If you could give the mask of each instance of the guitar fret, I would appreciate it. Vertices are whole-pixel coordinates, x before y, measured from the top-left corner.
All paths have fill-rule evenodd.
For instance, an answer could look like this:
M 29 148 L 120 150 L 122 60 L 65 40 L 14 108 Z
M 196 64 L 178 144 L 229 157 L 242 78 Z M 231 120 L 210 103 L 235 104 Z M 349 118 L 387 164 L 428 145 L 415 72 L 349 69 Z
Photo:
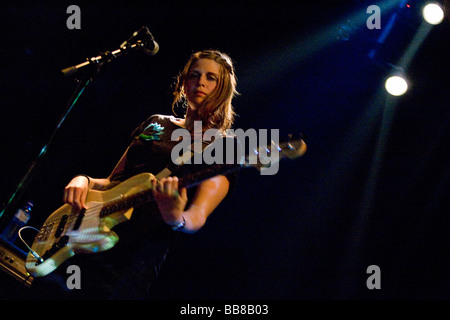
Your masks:
M 148 191 L 143 191 L 136 194 L 129 196 L 125 196 L 121 195 L 121 199 L 113 201 L 103 207 L 100 212 L 100 218 L 103 218 L 113 213 L 125 210 L 143 203 L 147 202 L 153 198 L 152 194 Z

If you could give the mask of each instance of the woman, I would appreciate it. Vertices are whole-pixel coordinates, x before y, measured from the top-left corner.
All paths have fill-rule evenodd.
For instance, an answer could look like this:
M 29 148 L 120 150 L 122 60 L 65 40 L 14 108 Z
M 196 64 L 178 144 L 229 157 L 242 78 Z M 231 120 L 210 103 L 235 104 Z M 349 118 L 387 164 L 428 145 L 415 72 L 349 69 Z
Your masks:
M 92 274 L 92 282 L 88 282 L 86 293 L 95 293 L 94 298 L 142 298 L 152 280 L 156 277 L 176 232 L 193 233 L 203 227 L 208 217 L 227 195 L 233 180 L 232 176 L 218 175 L 202 182 L 194 189 L 179 188 L 179 180 L 177 176 L 185 176 L 200 169 L 198 165 L 184 164 L 175 168 L 174 175 L 152 180 L 154 197 L 156 202 L 134 212 L 131 220 L 116 227 L 120 240 L 116 247 L 108 251 L 94 255 L 87 263 L 97 266 L 97 272 Z M 64 201 L 79 209 L 86 207 L 85 200 L 89 190 L 102 190 L 107 189 L 141 172 L 149 172 L 155 174 L 172 165 L 171 156 L 172 148 L 180 141 L 171 141 L 171 135 L 174 130 L 184 128 L 194 135 L 194 121 L 201 121 L 203 131 L 214 127 L 222 132 L 231 127 L 235 116 L 231 102 L 236 93 L 236 79 L 232 61 L 226 54 L 211 49 L 193 54 L 178 77 L 175 87 L 172 107 L 174 111 L 181 103 L 186 107 L 184 118 L 158 115 L 152 116 L 133 131 L 131 143 L 109 177 L 105 179 L 98 179 L 82 175 L 74 177 L 64 189 Z M 91 272 L 93 266 L 87 266 L 84 261 L 79 261 L 84 276 L 83 268 Z

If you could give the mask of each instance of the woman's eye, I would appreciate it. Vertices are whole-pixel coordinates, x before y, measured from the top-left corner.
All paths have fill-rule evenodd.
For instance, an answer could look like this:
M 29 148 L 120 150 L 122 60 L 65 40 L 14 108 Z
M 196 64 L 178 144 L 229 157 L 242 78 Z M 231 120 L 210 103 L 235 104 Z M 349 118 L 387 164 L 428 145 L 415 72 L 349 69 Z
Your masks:
M 193 73 L 188 74 L 188 79 L 197 79 L 201 77 L 201 74 L 196 72 L 191 72 Z M 206 75 L 206 79 L 209 81 L 218 81 L 218 77 L 215 75 Z

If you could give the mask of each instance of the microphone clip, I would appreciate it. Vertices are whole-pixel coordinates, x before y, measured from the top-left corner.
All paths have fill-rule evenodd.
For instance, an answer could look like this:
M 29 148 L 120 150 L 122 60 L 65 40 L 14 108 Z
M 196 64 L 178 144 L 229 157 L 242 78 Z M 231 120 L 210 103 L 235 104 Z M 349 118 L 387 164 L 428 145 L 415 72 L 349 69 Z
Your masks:
M 147 27 L 143 26 L 139 30 L 134 32 L 130 38 L 122 43 L 119 47 L 125 49 L 134 46 L 140 48 L 148 55 L 154 55 L 159 51 L 159 47 L 153 36 Z

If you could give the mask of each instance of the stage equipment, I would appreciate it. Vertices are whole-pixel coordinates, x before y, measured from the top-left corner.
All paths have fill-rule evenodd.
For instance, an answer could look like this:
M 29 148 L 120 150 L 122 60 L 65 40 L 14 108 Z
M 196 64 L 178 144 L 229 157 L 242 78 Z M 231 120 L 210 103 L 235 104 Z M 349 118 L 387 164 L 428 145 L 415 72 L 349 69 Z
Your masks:
M 0 269 L 20 282 L 28 287 L 32 286 L 33 278 L 26 270 L 25 265 L 26 253 L 10 243 L 0 238 Z

